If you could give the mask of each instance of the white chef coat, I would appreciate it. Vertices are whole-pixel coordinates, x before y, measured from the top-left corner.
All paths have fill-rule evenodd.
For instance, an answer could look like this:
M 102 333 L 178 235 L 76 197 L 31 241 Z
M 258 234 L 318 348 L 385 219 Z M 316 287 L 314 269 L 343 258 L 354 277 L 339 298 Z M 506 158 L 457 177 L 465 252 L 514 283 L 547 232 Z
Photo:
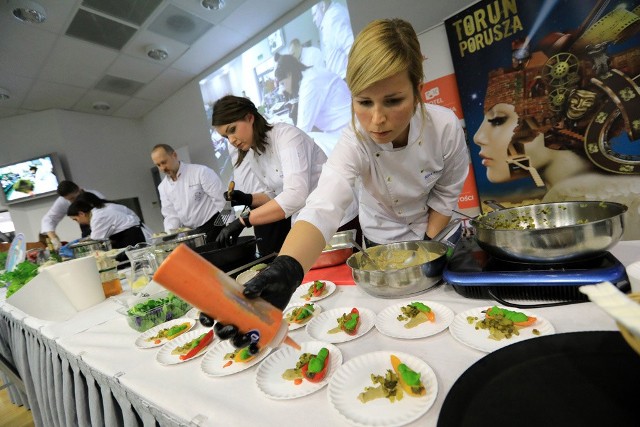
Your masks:
M 63 218 L 67 216 L 67 212 L 71 202 L 60 196 L 58 196 L 51 207 L 41 220 L 41 233 L 45 234 L 56 229 L 57 225 L 61 222 Z M 95 190 L 83 189 L 86 192 L 90 192 L 103 199 L 105 198 L 103 194 Z
M 325 64 L 323 54 L 319 48 L 312 46 L 302 48 L 299 60 L 303 65 L 316 68 L 325 68 Z
M 264 153 L 260 154 L 254 153 L 253 157 L 247 157 L 242 163 L 247 162 L 263 188 L 267 189 L 267 193 L 275 194 L 274 199 L 283 210 L 286 217 L 294 216 L 302 208 L 307 197 L 316 186 L 322 169 L 322 165 L 326 162 L 327 157 L 318 145 L 305 133 L 296 127 L 285 123 L 275 123 L 271 130 L 267 132 L 267 145 Z
M 323 132 L 339 134 L 343 128 L 349 124 L 351 119 L 351 95 L 347 85 L 338 75 L 326 69 L 313 67 L 303 71 L 298 94 L 298 108 L 296 126 L 306 132 L 310 132 L 315 127 Z
M 205 223 L 224 207 L 225 202 L 223 194 L 225 190 L 219 177 L 213 170 L 203 165 L 191 164 L 180 161 L 176 182 L 166 175 L 158 187 L 162 206 L 161 212 L 164 218 L 164 229 L 166 233 L 183 226 L 193 228 L 197 228 Z
M 325 65 L 327 69 L 337 74 L 341 79 L 345 79 L 349 52 L 354 40 L 348 9 L 342 4 L 332 1 L 324 15 L 319 30 L 321 38 L 321 49 L 323 53 L 325 61 Z
M 267 188 L 256 176 L 250 168 L 254 154 L 254 150 L 250 150 L 247 152 L 243 161 L 239 166 L 236 166 L 236 162 L 238 157 L 238 149 L 228 142 L 227 145 L 231 161 L 233 165 L 233 178 L 235 185 L 235 189 L 236 189 L 248 194 L 259 193 L 266 193 L 271 198 L 275 198 L 275 193 Z
M 147 242 L 151 243 L 151 238 L 152 234 L 148 228 L 142 224 L 140 219 L 135 212 L 123 205 L 112 203 L 106 203 L 103 208 L 93 208 L 91 211 L 91 217 L 90 221 L 91 233 L 90 238 L 96 240 L 100 240 L 107 239 L 114 234 L 124 231 L 135 226 L 141 225 L 143 233 Z
M 324 167 L 318 186 L 306 201 L 306 205 L 297 218 L 315 224 L 327 242 L 339 226 L 339 221 L 352 198 L 353 187 L 357 177 L 361 178 L 359 219 L 364 235 L 373 242 L 384 243 L 422 239 L 425 234 L 429 207 L 444 215 L 450 215 L 455 207 L 468 171 L 469 157 L 463 130 L 456 116 L 451 110 L 425 103 L 426 116 L 419 107 L 411 120 L 407 146 L 395 150 L 391 144 L 376 144 L 358 124 L 362 140 L 358 140 L 352 127 L 346 129 Z

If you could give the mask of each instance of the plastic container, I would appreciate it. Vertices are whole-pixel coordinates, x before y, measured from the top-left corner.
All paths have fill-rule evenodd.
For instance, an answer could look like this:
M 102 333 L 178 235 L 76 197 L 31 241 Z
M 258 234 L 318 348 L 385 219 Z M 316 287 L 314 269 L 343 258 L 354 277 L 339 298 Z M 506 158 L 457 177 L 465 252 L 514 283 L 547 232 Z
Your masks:
M 163 291 L 146 298 L 142 298 L 134 302 L 131 307 L 118 309 L 118 312 L 125 316 L 130 327 L 139 332 L 143 332 L 155 326 L 170 320 L 183 316 L 191 307 L 188 303 L 173 295 L 166 291 Z
M 268 346 L 277 347 L 284 341 L 299 349 L 298 345 L 287 337 L 288 323 L 283 321 L 282 311 L 261 298 L 251 299 L 245 298 L 242 293 L 243 287 L 234 280 L 194 251 L 185 245 L 180 245 L 171 253 L 155 273 L 154 280 L 180 297 L 191 304 L 202 312 L 223 323 L 235 324 L 242 333 L 254 333 L 252 341 L 257 343 L 260 348 Z

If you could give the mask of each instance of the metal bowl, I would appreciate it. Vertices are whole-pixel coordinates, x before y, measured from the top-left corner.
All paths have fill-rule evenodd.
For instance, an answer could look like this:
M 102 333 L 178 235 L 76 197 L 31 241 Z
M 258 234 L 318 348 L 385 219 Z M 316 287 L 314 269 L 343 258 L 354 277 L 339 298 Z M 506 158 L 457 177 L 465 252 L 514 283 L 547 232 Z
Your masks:
M 96 251 L 108 251 L 112 249 L 111 243 L 109 239 L 105 240 L 86 240 L 75 243 L 68 246 L 73 252 L 74 258 L 80 258 L 92 255 Z
M 351 243 L 355 238 L 356 230 L 347 230 L 334 234 L 325 248 L 310 269 L 315 269 L 328 267 L 343 264 L 353 253 L 353 247 Z
M 422 249 L 436 256 L 431 260 L 424 263 L 403 268 L 386 270 L 372 270 L 362 269 L 362 253 L 356 253 L 347 258 L 346 264 L 351 268 L 354 281 L 367 293 L 376 297 L 387 298 L 399 298 L 419 294 L 436 285 L 440 279 L 447 260 L 448 245 L 435 241 L 409 241 L 382 245 L 367 249 L 367 253 L 375 258 L 384 251 L 403 250 L 417 250 Z
M 184 243 L 189 247 L 193 249 L 205 245 L 206 241 L 206 233 L 198 233 L 200 234 L 195 234 L 182 237 L 168 241 L 169 242 L 179 244 Z

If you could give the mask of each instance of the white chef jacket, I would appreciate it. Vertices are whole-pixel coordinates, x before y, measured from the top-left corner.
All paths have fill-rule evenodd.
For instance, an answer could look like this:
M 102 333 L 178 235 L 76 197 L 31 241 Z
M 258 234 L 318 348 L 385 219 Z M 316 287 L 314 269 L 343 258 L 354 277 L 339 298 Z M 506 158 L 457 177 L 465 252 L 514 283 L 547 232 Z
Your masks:
M 303 71 L 299 90 L 297 119 L 296 126 L 306 132 L 312 131 L 314 126 L 323 132 L 339 134 L 341 130 L 349 124 L 351 119 L 351 95 L 347 85 L 338 75 L 326 69 L 313 67 Z
M 321 49 L 323 53 L 325 61 L 325 65 L 327 69 L 337 74 L 341 79 L 345 79 L 348 59 L 348 55 L 354 40 L 348 9 L 342 4 L 332 1 L 324 15 L 319 30 L 321 38 Z
M 238 157 L 238 149 L 228 142 L 227 145 L 229 153 L 233 166 L 233 178 L 235 185 L 235 189 L 236 189 L 248 194 L 259 193 L 266 193 L 271 198 L 275 198 L 275 193 L 271 191 L 263 184 L 258 179 L 250 168 L 254 154 L 254 150 L 250 150 L 247 152 L 243 161 L 239 166 L 236 166 L 236 162 Z
M 384 243 L 422 239 L 425 234 L 429 207 L 444 215 L 450 215 L 455 207 L 468 171 L 469 157 L 463 130 L 455 114 L 450 110 L 443 107 L 425 104 L 426 116 L 419 107 L 411 120 L 407 146 L 395 150 L 391 144 L 376 144 L 358 124 L 362 140 L 358 140 L 352 127 L 345 130 L 323 169 L 318 186 L 306 201 L 306 205 L 297 218 L 312 223 L 320 230 L 327 242 L 337 229 L 345 209 L 351 201 L 354 183 L 357 177 L 361 178 L 359 219 L 364 235 L 373 242 Z
M 261 154 L 253 153 L 253 157 L 246 157 L 243 163 L 247 162 L 263 188 L 267 188 L 267 193 L 275 194 L 274 199 L 285 213 L 285 217 L 295 216 L 304 205 L 306 198 L 316 186 L 322 169 L 322 165 L 326 162 L 327 157 L 318 145 L 305 133 L 296 127 L 285 123 L 275 123 L 271 130 L 267 132 L 267 143 L 265 152 Z
M 213 170 L 203 165 L 190 164 L 180 161 L 176 182 L 166 175 L 158 187 L 162 206 L 161 212 L 164 218 L 164 231 L 169 232 L 182 226 L 196 228 L 202 225 L 211 218 L 224 207 L 225 202 L 223 194 L 225 190 L 219 177 Z
M 90 222 L 91 232 L 90 239 L 99 240 L 107 239 L 114 234 L 124 231 L 135 226 L 141 225 L 143 233 L 147 242 L 151 243 L 151 238 L 152 234 L 148 228 L 142 224 L 140 219 L 135 212 L 123 205 L 112 203 L 106 203 L 103 208 L 93 208 L 91 211 L 91 218 Z
M 317 69 L 320 68 L 325 68 L 325 64 L 323 55 L 322 51 L 318 48 L 314 46 L 302 47 L 300 57 L 300 61 L 303 65 L 313 67 Z
M 57 225 L 67 216 L 67 212 L 71 202 L 60 196 L 58 196 L 51 207 L 41 220 L 41 233 L 45 234 L 56 229 Z M 105 198 L 103 194 L 95 190 L 83 189 L 86 192 L 90 192 L 103 199 Z

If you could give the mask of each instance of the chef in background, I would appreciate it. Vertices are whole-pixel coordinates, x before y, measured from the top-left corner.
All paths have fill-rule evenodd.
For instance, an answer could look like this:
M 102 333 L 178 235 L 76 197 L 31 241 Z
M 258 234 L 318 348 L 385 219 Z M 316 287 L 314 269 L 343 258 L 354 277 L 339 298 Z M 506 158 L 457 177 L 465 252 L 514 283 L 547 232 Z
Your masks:
M 320 36 L 320 47 L 323 52 L 326 68 L 339 76 L 345 80 L 349 52 L 354 41 L 349 12 L 346 6 L 334 0 L 322 0 L 312 7 L 312 17 L 314 22 L 318 28 Z
M 95 190 L 85 190 L 72 181 L 65 180 L 60 182 L 56 190 L 58 195 L 54 203 L 48 211 L 43 217 L 41 221 L 41 234 L 45 234 L 48 236 L 56 250 L 60 249 L 61 243 L 59 238 L 55 231 L 58 225 L 67 214 L 67 211 L 72 202 L 81 194 L 86 191 L 90 191 L 99 197 L 104 198 L 103 194 Z M 80 224 L 82 238 L 90 235 L 91 230 L 89 224 Z
M 104 240 L 109 239 L 114 249 L 124 248 L 145 242 L 151 243 L 152 232 L 141 221 L 137 214 L 127 207 L 101 198 L 90 192 L 85 192 L 79 195 L 76 199 L 68 208 L 67 215 L 80 224 L 90 225 L 91 229 L 90 238 L 94 240 Z
M 169 144 L 159 144 L 153 147 L 151 154 L 152 160 L 159 170 L 166 175 L 158 187 L 164 220 L 164 229 L 168 234 L 182 227 L 194 228 L 196 233 L 205 233 L 207 242 L 213 242 L 223 226 L 216 226 L 215 222 L 225 204 L 223 193 L 227 189 L 222 183 L 218 175 L 211 169 L 203 165 L 191 164 L 179 160 L 177 153 Z

